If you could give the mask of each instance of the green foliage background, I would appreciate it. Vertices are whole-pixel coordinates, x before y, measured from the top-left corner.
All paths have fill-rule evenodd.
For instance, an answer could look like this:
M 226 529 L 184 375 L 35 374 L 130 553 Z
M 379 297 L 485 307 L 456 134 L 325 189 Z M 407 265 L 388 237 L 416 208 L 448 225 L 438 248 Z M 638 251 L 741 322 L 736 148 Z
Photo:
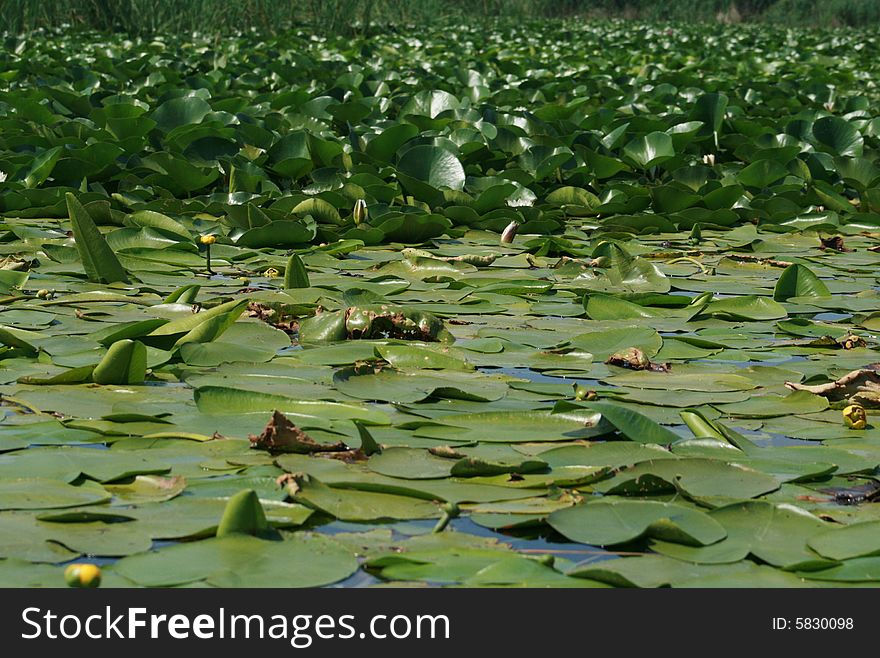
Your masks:
M 504 0 L 222 0 L 0 0 L 0 31 L 19 32 L 38 28 L 72 24 L 100 30 L 124 31 L 133 34 L 200 31 L 225 32 L 253 28 L 263 31 L 273 31 L 294 23 L 309 23 L 322 32 L 359 32 L 365 24 L 427 23 L 453 17 L 481 20 L 498 17 L 511 19 L 582 16 L 589 18 L 620 18 L 677 21 L 718 21 L 722 22 L 763 21 L 780 24 L 808 26 L 860 26 L 880 23 L 880 0 L 663 0 Z

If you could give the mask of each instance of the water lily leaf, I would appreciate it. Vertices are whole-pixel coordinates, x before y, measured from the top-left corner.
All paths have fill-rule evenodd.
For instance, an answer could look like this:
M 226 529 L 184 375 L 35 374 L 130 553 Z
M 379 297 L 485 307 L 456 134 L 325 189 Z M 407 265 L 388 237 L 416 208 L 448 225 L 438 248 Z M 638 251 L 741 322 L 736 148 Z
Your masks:
M 401 116 L 413 115 L 431 118 L 431 119 L 448 110 L 458 108 L 460 104 L 459 100 L 453 95 L 446 91 L 440 90 L 423 90 L 413 95 L 413 96 L 400 111 Z
M 428 145 L 420 145 L 407 150 L 397 163 L 398 170 L 410 178 L 426 183 L 434 188 L 447 188 L 455 190 L 462 190 L 465 182 L 465 172 L 458 158 L 447 150 L 439 147 Z
M 486 442 L 512 443 L 531 441 L 557 441 L 576 438 L 587 438 L 608 433 L 611 427 L 599 413 L 590 411 L 573 411 L 562 413 L 531 411 L 491 412 L 460 414 L 442 419 L 444 424 L 423 424 L 415 430 L 415 435 L 440 439 L 453 438 L 460 441 L 476 440 Z
M 801 318 L 791 318 L 793 319 L 784 320 L 777 322 L 776 325 L 779 329 L 785 332 L 796 336 L 822 338 L 820 337 L 830 336 L 834 338 L 841 338 L 850 333 L 844 328 L 824 323 L 815 322 Z
M 310 225 L 301 221 L 291 220 L 273 221 L 265 225 L 255 227 L 243 232 L 236 241 L 237 246 L 257 248 L 270 247 L 298 247 L 309 243 L 316 236 L 316 229 L 314 225 Z
M 570 344 L 593 354 L 595 359 L 604 361 L 613 354 L 627 348 L 638 348 L 649 357 L 653 357 L 660 351 L 663 341 L 659 334 L 652 328 L 648 327 L 630 326 L 576 335 L 570 340 Z
M 127 222 L 135 226 L 144 228 L 148 227 L 153 228 L 174 238 L 181 239 L 187 241 L 192 239 L 191 233 L 180 223 L 164 214 L 149 210 L 142 210 L 133 213 L 127 217 Z
M 786 301 L 793 297 L 826 297 L 832 295 L 824 282 L 805 266 L 798 264 L 792 264 L 784 270 L 776 284 L 773 297 L 777 301 Z
M 359 522 L 385 520 L 434 518 L 440 516 L 440 508 L 432 502 L 410 497 L 386 493 L 333 488 L 329 487 L 312 476 L 306 475 L 295 475 L 287 485 L 287 489 L 293 500 L 344 521 L 355 521 Z
M 57 566 L 46 564 L 37 564 L 24 560 L 10 558 L 0 561 L 0 579 L 10 587 L 30 588 L 45 587 L 49 588 L 54 587 L 58 588 L 65 587 L 63 577 L 59 579 L 60 570 Z M 76 553 L 70 553 L 70 560 L 75 557 Z M 61 546 L 58 550 L 65 550 Z
M 218 587 L 314 587 L 328 584 L 344 579 L 357 569 L 357 563 L 352 552 L 331 538 L 309 533 L 297 533 L 283 541 L 269 541 L 245 535 L 237 534 L 167 547 L 160 550 L 129 557 L 119 561 L 113 568 L 116 573 L 142 586 L 151 587 L 163 587 L 201 582 Z
M 691 118 L 703 123 L 701 130 L 714 135 L 716 148 L 718 145 L 718 135 L 720 132 L 728 105 L 728 98 L 724 93 L 716 92 L 711 92 L 703 94 L 697 98 L 691 112 Z
M 13 479 L 4 479 L 0 484 L 0 510 L 26 510 L 74 507 L 99 503 L 109 500 L 110 496 L 104 489 L 94 483 L 75 486 L 59 481 L 36 477 L 26 477 Z
M 579 584 L 580 579 L 568 578 L 550 566 L 512 552 L 489 548 L 456 548 L 441 550 L 415 550 L 394 554 L 379 555 L 367 561 L 367 568 L 384 579 L 395 581 L 423 581 L 450 584 L 458 583 L 470 587 L 493 587 L 504 586 L 527 587 L 602 587 L 597 583 L 585 579 Z
M 736 179 L 741 185 L 752 188 L 762 189 L 767 187 L 785 177 L 788 173 L 787 169 L 780 163 L 774 160 L 768 159 L 763 159 L 752 163 L 745 167 L 737 174 Z
M 57 146 L 44 151 L 35 158 L 23 180 L 25 187 L 30 188 L 37 187 L 46 181 L 51 175 L 63 153 L 62 147 Z
M 592 293 L 584 297 L 584 306 L 588 317 L 594 320 L 624 320 L 669 317 L 666 311 L 636 304 L 607 294 Z
M 339 213 L 333 205 L 326 201 L 320 198 L 311 198 L 303 201 L 293 208 L 292 213 L 302 215 L 310 215 L 316 220 L 320 222 L 338 225 L 342 223 L 342 219 Z
M 366 153 L 372 157 L 382 162 L 391 162 L 394 155 L 401 146 L 414 137 L 419 134 L 419 129 L 414 125 L 407 123 L 401 123 L 387 128 L 367 142 L 365 149 Z
M 96 450 L 88 447 L 65 446 L 60 448 L 43 447 L 35 448 L 22 452 L 0 456 L 0 477 L 5 478 L 21 477 L 42 479 L 47 478 L 56 479 L 63 482 L 74 482 L 82 476 L 101 482 L 113 482 L 144 474 L 163 474 L 169 472 L 170 466 L 156 457 L 148 458 L 143 455 L 121 451 Z
M 812 133 L 820 146 L 836 155 L 847 156 L 861 156 L 863 147 L 863 139 L 855 125 L 845 119 L 835 116 L 828 116 L 817 119 L 813 124 Z
M 600 489 L 609 494 L 640 495 L 680 491 L 694 498 L 710 500 L 714 497 L 738 499 L 754 498 L 779 489 L 781 482 L 774 477 L 736 463 L 730 463 L 716 459 L 681 459 L 642 462 L 601 483 Z
M 406 403 L 417 402 L 431 397 L 486 402 L 502 399 L 507 391 L 507 386 L 501 381 L 490 377 L 450 372 L 435 375 L 428 372 L 404 372 L 386 369 L 376 370 L 370 367 L 357 369 L 353 368 L 341 370 L 334 375 L 334 386 L 347 396 L 365 400 L 381 400 L 398 403 Z
M 813 395 L 806 391 L 796 391 L 786 396 L 769 395 L 765 396 L 753 396 L 748 401 L 717 405 L 718 410 L 727 415 L 744 418 L 767 418 L 785 416 L 793 414 L 804 414 L 821 412 L 829 407 L 826 400 L 818 396 Z
M 585 404 L 586 408 L 597 411 L 624 436 L 628 439 L 640 443 L 670 444 L 678 440 L 679 436 L 670 430 L 655 422 L 648 417 L 633 410 L 608 402 L 593 402 Z
M 730 320 L 771 320 L 786 317 L 787 313 L 784 307 L 776 301 L 763 297 L 752 295 L 745 295 L 738 297 L 733 297 L 711 301 L 703 310 L 703 313 Z
M 233 322 L 220 336 L 210 342 L 196 342 L 195 340 L 181 344 L 179 350 L 180 356 L 186 364 L 197 366 L 217 366 L 221 364 L 239 362 L 260 363 L 269 361 L 280 351 L 290 346 L 290 338 L 285 332 L 262 323 L 248 322 Z
M 0 270 L 0 293 L 5 294 L 11 293 L 13 289 L 22 287 L 29 277 L 29 273 L 10 270 Z
M 624 155 L 642 169 L 646 169 L 657 165 L 675 156 L 675 152 L 671 136 L 663 132 L 651 132 L 643 137 L 636 138 L 629 142 L 623 150 Z
M 598 273 L 588 270 L 571 280 L 573 285 L 601 292 L 656 292 L 663 293 L 670 290 L 671 285 L 668 279 L 656 265 L 645 259 L 632 256 L 620 246 L 610 242 L 602 242 L 594 249 L 592 255 L 594 259 L 604 259 L 606 267 L 602 268 Z
M 126 504 L 153 503 L 163 502 L 174 498 L 182 493 L 186 487 L 186 480 L 181 476 L 166 477 L 151 475 L 139 475 L 134 477 L 132 481 L 127 483 L 119 482 L 103 485 L 104 489 L 113 495 L 114 502 L 121 502 Z
M 449 477 L 456 461 L 435 456 L 426 450 L 400 447 L 390 447 L 371 457 L 368 463 L 370 470 L 387 476 L 408 479 L 432 479 Z
M 737 391 L 752 390 L 758 386 L 754 381 L 740 375 L 732 374 L 721 374 L 715 375 L 710 379 L 699 374 L 668 372 L 655 372 L 648 370 L 612 375 L 605 380 L 615 385 L 636 388 L 679 390 L 710 392 Z
M 252 490 L 242 490 L 229 499 L 218 527 L 216 537 L 222 537 L 231 535 L 242 534 L 265 538 L 278 538 L 278 533 L 270 526 L 256 493 Z
M 72 193 L 66 193 L 66 200 L 69 216 L 73 229 L 74 240 L 87 276 L 90 281 L 101 283 L 128 282 L 128 277 L 126 272 L 100 232 L 88 212 Z
M 810 538 L 823 532 L 828 525 L 802 509 L 787 505 L 777 505 L 761 501 L 748 501 L 725 506 L 712 511 L 709 515 L 724 527 L 728 535 L 726 539 L 711 546 L 696 547 L 670 543 L 665 541 L 652 543 L 652 549 L 665 555 L 696 563 L 714 564 L 736 562 L 743 559 L 750 554 L 772 565 L 792 570 L 802 569 L 810 571 L 830 567 L 833 562 L 823 558 L 808 547 Z
M 156 122 L 157 127 L 166 132 L 178 127 L 193 124 L 200 123 L 211 110 L 211 106 L 203 99 L 197 96 L 186 96 L 178 98 L 173 98 L 161 104 L 151 115 L 151 119 Z
M 548 523 L 556 530 L 573 541 L 600 546 L 620 544 L 647 536 L 692 546 L 705 546 L 722 540 L 727 534 L 722 526 L 708 515 L 694 509 L 675 504 L 650 501 L 609 500 L 588 503 L 554 512 L 548 517 Z
M 376 354 L 396 368 L 405 369 L 468 370 L 472 370 L 473 366 L 464 359 L 459 357 L 446 346 L 436 349 L 428 345 L 423 346 L 388 344 L 380 344 L 375 347 Z
M 0 343 L 6 346 L 13 347 L 36 353 L 38 348 L 26 340 L 29 336 L 30 332 L 24 332 L 13 328 L 0 326 Z M 34 337 L 39 336 L 35 333 Z
M 173 346 L 179 348 L 187 344 L 200 344 L 215 341 L 225 333 L 239 318 L 247 305 L 248 300 L 240 300 L 224 313 L 217 313 L 205 318 L 188 332 L 176 340 Z M 150 336 L 157 335 L 155 330 Z M 169 325 L 164 325 L 159 331 Z
M 82 554 L 97 556 L 118 557 L 149 550 L 152 542 L 149 537 L 137 527 L 137 523 L 128 521 L 106 523 L 101 521 L 79 522 L 52 522 L 39 520 L 29 514 L 15 513 L 0 514 L 0 528 L 2 535 L 0 542 L 0 556 L 25 559 L 42 562 L 64 562 Z
M 637 587 L 648 588 L 669 586 L 676 587 L 687 587 L 700 586 L 704 583 L 716 583 L 720 587 L 806 587 L 805 581 L 793 575 L 746 561 L 729 564 L 708 565 L 692 563 L 673 559 L 660 555 L 650 555 L 583 563 L 569 570 L 569 576 L 583 577 L 618 587 Z
M 797 574 L 811 580 L 841 583 L 880 582 L 880 558 L 872 556 L 848 560 L 837 566 L 819 571 L 805 571 Z
M 809 546 L 818 553 L 832 560 L 838 561 L 877 555 L 880 551 L 880 521 L 873 521 L 864 523 L 857 523 L 841 528 L 828 530 L 813 537 L 808 541 Z
M 289 259 L 285 271 L 284 287 L 287 289 L 292 288 L 306 288 L 310 287 L 309 277 L 302 259 L 296 254 L 292 254 Z
M 141 342 L 124 339 L 113 343 L 104 357 L 92 372 L 92 380 L 99 384 L 137 384 L 144 382 L 147 366 L 147 349 Z
M 280 411 L 286 414 L 295 414 L 333 419 L 358 420 L 368 424 L 384 425 L 389 423 L 388 417 L 384 412 L 353 404 L 314 400 L 299 400 L 283 396 L 220 386 L 207 386 L 196 389 L 195 402 L 202 413 L 233 414 Z

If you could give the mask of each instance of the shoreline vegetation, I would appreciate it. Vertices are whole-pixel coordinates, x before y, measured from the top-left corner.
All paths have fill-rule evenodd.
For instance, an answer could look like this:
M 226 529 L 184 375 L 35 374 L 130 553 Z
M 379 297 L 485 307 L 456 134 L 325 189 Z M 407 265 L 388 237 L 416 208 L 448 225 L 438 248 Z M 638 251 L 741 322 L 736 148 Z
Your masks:
M 666 0 L 661 3 L 651 0 L 479 0 L 473 3 L 462 0 L 310 0 L 303 2 L 291 0 L 124 0 L 0 0 L 0 31 L 11 34 L 69 26 L 141 36 L 152 34 L 181 34 L 195 31 L 220 34 L 254 30 L 263 33 L 274 33 L 293 27 L 309 26 L 324 34 L 362 34 L 397 25 L 428 25 L 450 20 L 479 21 L 545 19 L 615 19 L 699 23 L 764 23 L 794 27 L 868 27 L 880 23 L 880 0 Z

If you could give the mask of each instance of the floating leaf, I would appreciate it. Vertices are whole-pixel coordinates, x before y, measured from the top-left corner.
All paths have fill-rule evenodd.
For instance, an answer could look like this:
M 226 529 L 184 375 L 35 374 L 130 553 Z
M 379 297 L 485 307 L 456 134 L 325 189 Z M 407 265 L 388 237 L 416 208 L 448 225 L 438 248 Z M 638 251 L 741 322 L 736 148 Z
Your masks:
M 122 559 L 113 567 L 116 573 L 142 586 L 157 587 L 203 583 L 218 587 L 314 587 L 328 584 L 344 579 L 357 569 L 357 563 L 352 552 L 331 538 L 309 533 L 298 534 L 283 541 L 269 541 L 245 535 L 237 534 L 191 543 L 176 545 Z
M 647 501 L 614 500 L 593 502 L 553 512 L 548 518 L 548 523 L 559 532 L 573 541 L 602 546 L 624 543 L 646 536 L 694 546 L 701 546 L 718 542 L 726 536 L 726 532 L 720 524 L 702 512 L 676 504 Z

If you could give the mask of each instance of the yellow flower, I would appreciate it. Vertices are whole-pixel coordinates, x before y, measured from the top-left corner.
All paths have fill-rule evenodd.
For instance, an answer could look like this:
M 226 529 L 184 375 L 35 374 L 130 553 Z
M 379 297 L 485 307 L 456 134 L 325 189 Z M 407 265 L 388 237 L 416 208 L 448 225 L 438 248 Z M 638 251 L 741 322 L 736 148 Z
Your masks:
M 852 429 L 860 430 L 865 428 L 867 424 L 867 414 L 864 408 L 858 404 L 850 404 L 843 411 L 844 424 L 849 428 Z
M 213 245 L 216 241 L 216 236 L 210 235 L 204 235 L 199 238 L 200 243 L 206 245 Z
M 71 564 L 65 570 L 64 574 L 65 580 L 68 586 L 78 588 L 96 588 L 100 586 L 101 580 L 101 571 L 99 567 L 93 564 L 84 563 L 86 564 Z

